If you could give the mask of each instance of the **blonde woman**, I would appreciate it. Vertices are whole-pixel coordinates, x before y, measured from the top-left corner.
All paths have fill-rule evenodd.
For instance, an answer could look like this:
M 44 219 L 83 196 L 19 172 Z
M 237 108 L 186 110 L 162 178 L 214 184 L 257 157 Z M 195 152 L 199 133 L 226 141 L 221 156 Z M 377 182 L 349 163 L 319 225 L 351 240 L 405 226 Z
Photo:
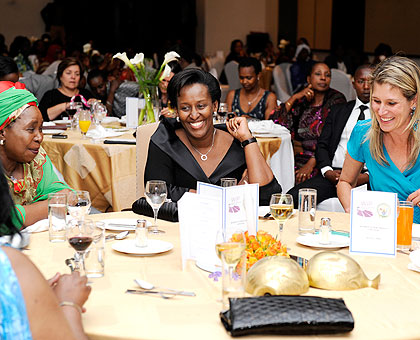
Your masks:
M 420 148 L 420 131 L 418 127 L 420 116 L 418 91 L 420 87 L 420 70 L 417 64 L 407 58 L 398 56 L 392 56 L 379 64 L 372 74 L 371 103 L 372 119 L 358 123 L 353 131 L 347 147 L 347 153 L 340 179 L 337 188 L 338 196 L 347 213 L 350 209 L 350 193 L 364 164 L 368 167 L 371 189 L 373 190 L 397 193 L 400 201 L 410 200 L 416 205 L 414 212 L 414 223 L 420 223 L 420 163 L 418 159 Z

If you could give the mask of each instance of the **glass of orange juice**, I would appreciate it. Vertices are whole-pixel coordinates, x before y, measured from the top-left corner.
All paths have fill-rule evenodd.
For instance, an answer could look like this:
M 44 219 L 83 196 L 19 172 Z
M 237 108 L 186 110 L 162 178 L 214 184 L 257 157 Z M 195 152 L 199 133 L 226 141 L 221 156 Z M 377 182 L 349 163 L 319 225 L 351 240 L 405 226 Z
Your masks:
M 414 212 L 413 203 L 409 201 L 399 201 L 399 213 L 397 223 L 397 249 L 402 250 L 409 250 L 411 246 L 412 236 L 413 214 Z
M 79 112 L 79 126 L 82 133 L 82 139 L 86 139 L 86 134 L 91 124 L 91 116 L 90 111 L 86 110 L 82 110 L 80 111 Z

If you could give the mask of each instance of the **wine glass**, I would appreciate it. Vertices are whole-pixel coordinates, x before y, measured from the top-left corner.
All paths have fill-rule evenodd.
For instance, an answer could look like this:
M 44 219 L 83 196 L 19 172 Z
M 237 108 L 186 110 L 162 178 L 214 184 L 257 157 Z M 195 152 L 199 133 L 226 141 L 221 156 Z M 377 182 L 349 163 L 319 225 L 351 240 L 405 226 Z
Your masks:
M 80 110 L 79 115 L 79 126 L 82 133 L 82 139 L 87 139 L 86 134 L 91 124 L 91 116 L 90 111 L 86 110 Z
M 279 230 L 279 239 L 281 240 L 282 233 L 284 224 L 288 218 L 292 215 L 293 211 L 293 199 L 292 195 L 288 194 L 272 194 L 270 201 L 270 212 L 274 219 L 278 222 Z
M 79 102 L 71 102 L 70 101 L 69 106 L 66 110 L 66 112 L 69 118 L 70 122 L 70 128 L 73 130 L 75 127 L 76 126 L 74 121 L 76 113 L 82 109 L 83 109 L 83 104 Z
M 242 297 L 244 293 L 245 264 L 243 261 L 245 261 L 244 254 L 246 247 L 246 239 L 244 233 L 240 230 L 236 230 L 232 232 L 221 228 L 216 235 L 216 254 L 222 262 L 222 304 L 224 310 L 228 308 L 228 304 L 229 297 Z
M 67 200 L 67 205 L 68 211 L 72 219 L 80 220 L 84 220 L 85 215 L 89 214 L 91 206 L 91 201 L 90 196 L 88 191 L 84 191 L 78 190 L 80 191 L 72 191 L 68 193 Z
M 226 121 L 226 116 L 228 112 L 228 108 L 227 103 L 220 103 L 219 106 L 218 113 L 220 122 L 223 123 L 227 122 Z
M 84 262 L 85 250 L 89 247 L 93 240 L 93 236 L 94 226 L 92 220 L 86 220 L 82 221 L 73 219 L 68 222 L 66 231 L 68 243 L 77 251 L 74 257 L 75 261 L 75 269 L 81 269 L 85 270 Z
M 157 223 L 157 218 L 158 212 L 161 206 L 165 202 L 167 195 L 167 189 L 165 181 L 155 180 L 151 180 L 146 182 L 145 191 L 146 199 L 148 203 L 152 208 L 154 213 L 154 223 L 149 232 L 154 233 L 165 233 L 161 230 L 158 230 Z
M 106 106 L 99 101 L 97 101 L 92 104 L 92 112 L 94 117 L 97 124 L 97 125 L 101 125 L 102 120 L 106 117 L 107 113 L 107 111 Z

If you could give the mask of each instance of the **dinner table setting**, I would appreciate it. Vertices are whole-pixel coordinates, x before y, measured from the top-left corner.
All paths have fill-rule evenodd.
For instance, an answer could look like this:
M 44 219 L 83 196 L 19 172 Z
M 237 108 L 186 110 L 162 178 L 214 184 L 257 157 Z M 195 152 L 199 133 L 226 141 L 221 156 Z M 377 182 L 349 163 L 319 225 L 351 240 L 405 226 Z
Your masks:
M 316 338 L 365 339 L 412 339 L 420 336 L 415 306 L 420 302 L 420 225 L 410 223 L 409 248 L 400 248 L 401 238 L 394 239 L 395 256 L 361 253 L 363 225 L 377 217 L 385 224 L 389 221 L 380 209 L 377 215 L 316 211 L 316 194 L 305 188 L 301 193 L 297 210 L 287 194 L 273 194 L 269 206 L 250 206 L 245 195 L 242 202 L 238 197 L 243 193 L 252 194 L 253 185 L 227 186 L 206 188 L 206 183 L 198 184 L 198 194 L 186 193 L 178 205 L 179 223 L 156 219 L 158 211 L 167 200 L 164 181 L 150 181 L 146 186 L 145 197 L 154 212 L 154 218 L 140 215 L 130 211 L 89 215 L 90 201 L 82 190 L 69 195 L 61 206 L 67 207 L 67 214 L 61 210 L 53 214 L 57 201 L 51 200 L 51 213 L 43 228 L 30 228 L 30 243 L 22 250 L 36 265 L 45 277 L 52 277 L 56 272 L 68 273 L 76 269 L 87 276 L 92 289 L 83 318 L 84 327 L 90 339 L 159 339 L 188 338 L 222 339 L 245 335 L 249 339 L 282 337 L 286 339 Z M 216 224 L 218 209 L 232 216 Z M 221 204 L 215 197 L 217 190 L 224 192 L 227 201 Z M 207 210 L 191 211 L 200 209 L 203 203 Z M 234 200 L 236 208 L 232 208 L 230 199 Z M 256 216 L 250 216 L 250 211 L 256 211 Z M 202 220 L 195 218 L 201 214 Z

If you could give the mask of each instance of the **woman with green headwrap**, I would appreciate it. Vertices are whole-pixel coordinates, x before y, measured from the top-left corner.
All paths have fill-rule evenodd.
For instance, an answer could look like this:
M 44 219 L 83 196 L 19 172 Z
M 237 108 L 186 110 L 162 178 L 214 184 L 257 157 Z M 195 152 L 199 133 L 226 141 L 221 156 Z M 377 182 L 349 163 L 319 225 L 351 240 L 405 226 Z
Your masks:
M 21 226 L 27 226 L 48 217 L 48 194 L 61 191 L 67 192 L 70 188 L 64 183 L 59 181 L 57 176 L 54 172 L 51 161 L 41 146 L 43 138 L 42 129 L 42 115 L 37 106 L 37 101 L 35 96 L 24 88 L 24 84 L 1 81 L 0 86 L 0 157 L 15 205 L 17 214 L 17 223 Z

